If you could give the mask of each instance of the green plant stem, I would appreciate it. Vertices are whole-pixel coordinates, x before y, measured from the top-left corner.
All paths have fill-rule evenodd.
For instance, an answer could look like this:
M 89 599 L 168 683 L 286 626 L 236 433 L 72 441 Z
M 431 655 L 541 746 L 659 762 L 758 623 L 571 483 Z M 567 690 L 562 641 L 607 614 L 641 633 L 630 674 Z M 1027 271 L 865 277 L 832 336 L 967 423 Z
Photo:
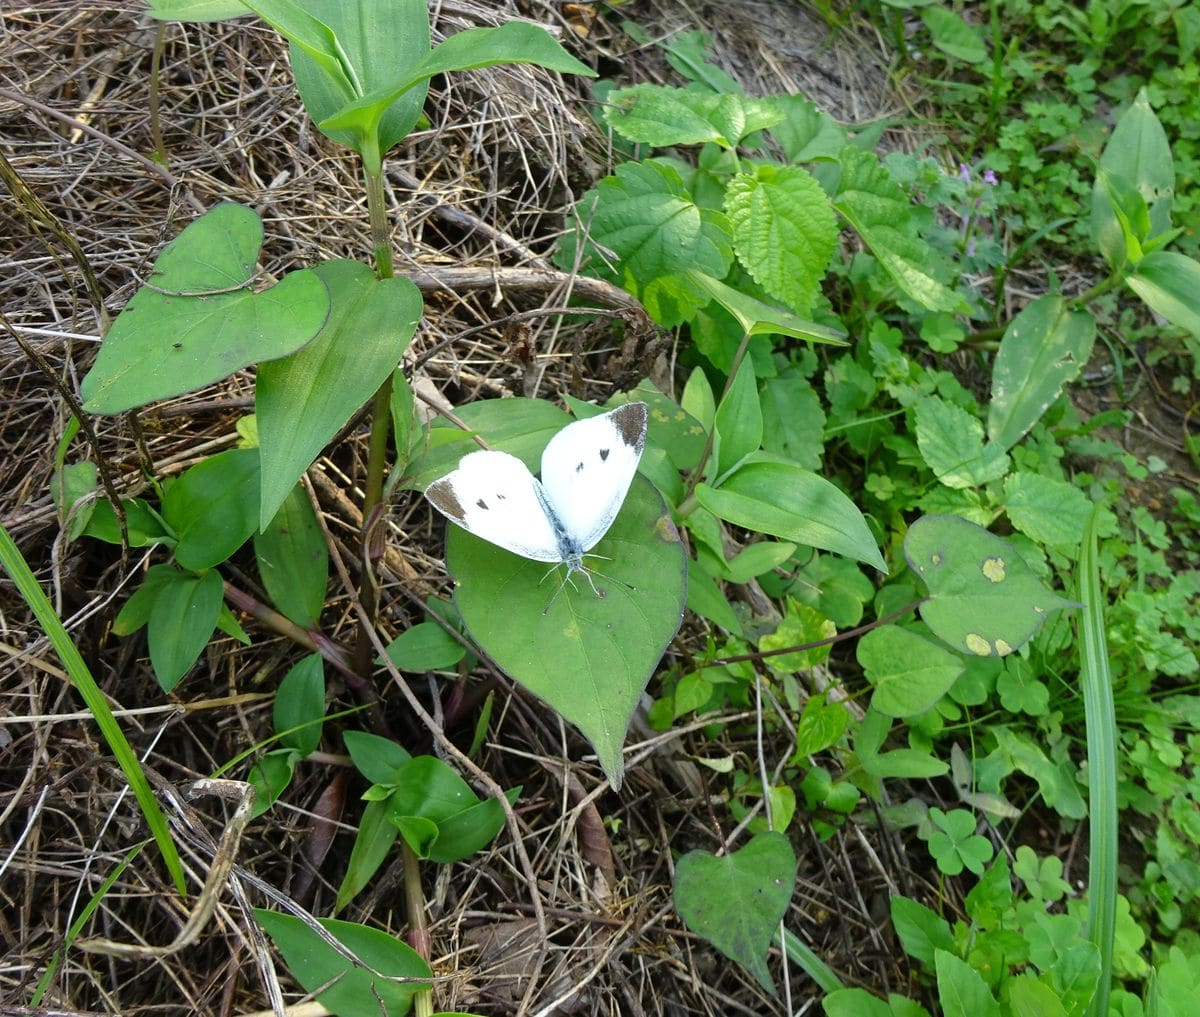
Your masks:
M 1079 565 L 1079 598 L 1084 606 L 1081 619 L 1082 641 L 1081 682 L 1085 708 L 1088 756 L 1087 762 L 1089 825 L 1089 874 L 1087 935 L 1100 952 L 1101 969 L 1097 989 L 1088 1009 L 1090 1017 L 1105 1017 L 1109 1010 L 1117 894 L 1118 836 L 1117 771 L 1117 733 L 1113 695 L 1105 637 L 1104 603 L 1099 574 L 1096 529 L 1102 506 L 1096 504 L 1085 529 Z
M 359 595 L 368 623 L 373 625 L 378 611 L 378 596 L 373 564 L 374 535 L 381 516 L 376 510 L 381 502 L 386 470 L 386 460 L 389 432 L 392 379 L 390 374 L 373 396 L 371 412 L 371 430 L 366 477 L 364 481 L 362 578 L 360 584 Z M 390 241 L 390 224 L 387 213 L 382 171 L 375 174 L 364 170 L 373 253 L 377 275 L 382 279 L 393 278 L 394 272 Z M 355 668 L 364 679 L 369 675 L 372 665 L 372 646 L 364 624 L 360 629 L 354 657 Z
M 431 957 L 431 941 L 425 919 L 425 904 L 420 875 L 419 860 L 405 839 L 401 837 L 402 858 L 405 905 L 409 922 L 409 929 L 406 937 L 410 946 L 428 963 Z M 432 989 L 427 989 L 414 996 L 414 1009 L 417 1017 L 430 1017 L 433 1013 Z

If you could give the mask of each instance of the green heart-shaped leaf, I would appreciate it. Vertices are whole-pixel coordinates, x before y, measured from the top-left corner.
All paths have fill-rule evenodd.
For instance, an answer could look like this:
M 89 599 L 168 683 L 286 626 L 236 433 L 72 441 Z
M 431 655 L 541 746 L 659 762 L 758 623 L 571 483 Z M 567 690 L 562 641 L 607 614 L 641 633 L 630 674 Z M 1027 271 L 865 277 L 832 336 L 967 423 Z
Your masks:
M 262 224 L 254 210 L 231 203 L 221 203 L 186 228 L 159 256 L 149 282 L 134 295 L 113 325 L 81 387 L 86 411 L 109 415 L 199 389 L 249 365 L 285 356 L 309 342 L 321 328 L 329 312 L 329 297 L 323 282 L 311 269 L 289 273 L 273 288 L 255 293 L 248 288 L 263 239 Z
M 1051 612 L 1079 606 L 1045 588 L 1011 543 L 960 517 L 947 515 L 928 515 L 914 522 L 903 543 L 909 565 L 927 584 L 931 596 L 920 606 L 921 617 L 935 634 L 959 651 L 980 656 L 1006 656 L 1032 638 Z
M 707 940 L 726 956 L 747 968 L 765 989 L 775 992 L 765 957 L 791 899 L 795 884 L 796 860 L 791 846 L 785 835 L 772 831 L 757 835 L 739 851 L 723 857 L 716 857 L 704 851 L 692 851 L 680 858 L 676 868 L 675 887 L 676 910 L 690 930 Z
M 636 705 L 668 643 L 679 627 L 686 596 L 686 555 L 660 496 L 644 478 L 636 477 L 618 517 L 594 553 L 609 560 L 597 561 L 593 581 L 603 596 L 597 597 L 585 579 L 577 577 L 547 605 L 561 582 L 561 570 L 547 579 L 548 564 L 524 559 L 453 526 L 448 529 L 446 565 L 459 583 L 455 602 L 470 633 L 484 651 L 515 680 L 547 702 L 588 737 L 612 786 L 619 789 L 623 776 L 622 745 Z

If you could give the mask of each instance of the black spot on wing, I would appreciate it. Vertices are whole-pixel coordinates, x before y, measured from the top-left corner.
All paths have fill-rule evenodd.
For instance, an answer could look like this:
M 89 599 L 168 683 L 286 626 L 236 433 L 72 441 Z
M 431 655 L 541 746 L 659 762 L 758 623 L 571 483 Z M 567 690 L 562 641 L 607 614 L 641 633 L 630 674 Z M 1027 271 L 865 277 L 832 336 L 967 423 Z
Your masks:
M 600 450 L 599 455 L 602 462 L 607 460 L 610 453 L 610 449 L 605 448 Z
M 482 510 L 489 510 L 489 506 L 483 498 L 478 498 L 475 504 Z
M 584 469 L 584 464 L 581 460 L 575 468 L 575 472 L 578 473 L 582 472 Z

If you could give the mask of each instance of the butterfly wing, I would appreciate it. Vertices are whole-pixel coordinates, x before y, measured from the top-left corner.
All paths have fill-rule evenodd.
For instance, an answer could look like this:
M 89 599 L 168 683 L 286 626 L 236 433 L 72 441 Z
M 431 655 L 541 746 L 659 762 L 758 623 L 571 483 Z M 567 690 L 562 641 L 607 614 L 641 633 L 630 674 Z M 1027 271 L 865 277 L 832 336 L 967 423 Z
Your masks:
M 572 423 L 556 434 L 544 450 L 541 462 L 541 483 L 548 502 L 567 535 L 581 552 L 590 550 L 604 536 L 619 512 L 635 473 L 645 444 L 648 410 L 645 403 L 630 403 L 605 414 Z
M 425 491 L 426 498 L 448 519 L 475 535 L 522 557 L 543 562 L 563 561 L 559 540 L 538 496 L 537 481 L 519 458 L 506 453 L 495 451 L 478 451 L 463 457 L 457 469 L 431 484 Z

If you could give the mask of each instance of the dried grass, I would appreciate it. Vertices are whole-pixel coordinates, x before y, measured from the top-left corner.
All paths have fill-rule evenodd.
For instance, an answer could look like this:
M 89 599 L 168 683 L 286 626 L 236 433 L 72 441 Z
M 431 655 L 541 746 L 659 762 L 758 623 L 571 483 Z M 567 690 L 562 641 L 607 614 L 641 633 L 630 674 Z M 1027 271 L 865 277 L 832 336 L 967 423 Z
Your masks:
M 170 171 L 153 165 L 147 78 L 157 28 L 116 3 L 10 4 L 0 20 L 0 150 L 86 257 L 110 314 L 120 310 L 162 246 L 202 209 L 227 198 L 256 206 L 266 222 L 265 270 L 274 273 L 333 257 L 365 258 L 368 232 L 355 162 L 316 133 L 297 103 L 280 40 L 256 22 L 165 27 L 161 104 Z M 518 807 L 519 845 L 505 832 L 485 855 L 426 874 L 439 1007 L 499 1014 L 781 1014 L 783 1005 L 682 928 L 669 903 L 673 856 L 720 843 L 710 790 L 688 753 L 711 750 L 691 728 L 645 739 L 622 796 L 607 792 L 579 739 L 529 697 L 504 685 L 480 766 L 502 786 L 525 785 Z M 428 294 L 427 316 L 411 349 L 424 374 L 450 405 L 503 394 L 599 397 L 648 373 L 670 383 L 668 345 L 633 329 L 637 343 L 621 350 L 606 319 L 586 330 L 539 311 L 565 303 L 563 279 L 547 285 L 546 258 L 569 204 L 606 166 L 608 154 L 573 87 L 522 67 L 456 77 L 430 94 L 430 128 L 413 135 L 391 161 L 399 269 L 412 272 Z M 108 547 L 65 542 L 48 492 L 55 446 L 71 414 L 55 383 L 14 343 L 13 332 L 38 352 L 60 383 L 75 391 L 93 356 L 101 323 L 80 271 L 58 238 L 7 201 L 0 205 L 0 291 L 7 328 L 0 333 L 0 517 L 33 565 L 146 763 L 174 785 L 207 775 L 270 732 L 269 696 L 295 649 L 260 632 L 251 648 L 219 640 L 166 706 L 137 639 L 116 641 L 107 629 L 145 558 L 117 562 Z M 0 586 L 0 945 L 0 1009 L 25 1005 L 74 918 L 128 849 L 146 836 L 116 768 L 10 584 Z M 867 43 L 846 31 L 835 37 L 794 3 L 741 2 L 733 19 L 726 4 L 645 4 L 622 11 L 663 31 L 705 25 L 750 93 L 802 90 L 849 121 L 883 113 L 888 91 Z M 182 953 L 135 962 L 68 949 L 45 1002 L 70 1012 L 248 1014 L 268 1006 L 246 917 L 228 894 L 197 942 Z M 879 930 L 893 889 L 915 893 L 899 841 L 853 827 L 826 844 L 800 826 L 801 881 L 788 924 L 849 981 L 898 988 L 893 946 Z M 248 829 L 234 870 L 257 905 L 270 885 L 327 914 L 349 850 L 359 791 L 340 756 L 318 755 L 303 765 L 285 800 Z M 233 421 L 251 408 L 251 379 L 243 374 L 143 414 L 143 452 L 124 418 L 95 419 L 100 455 L 124 491 L 137 487 L 142 454 L 167 474 L 233 443 Z M 187 909 L 148 849 L 135 858 L 103 899 L 85 934 L 163 945 L 179 932 Z M 385 629 L 400 630 L 410 619 L 409 593 L 442 584 L 435 532 L 420 500 L 404 498 L 394 509 L 390 538 L 407 558 L 383 583 Z M 313 472 L 330 531 L 353 562 L 365 451 L 358 432 Z M 639 66 L 639 78 L 666 77 L 660 58 L 597 21 L 588 40 L 564 36 L 584 56 Z M 382 873 L 344 916 L 403 935 L 398 863 Z M 517 13 L 553 25 L 559 5 L 533 1 L 518 11 L 458 2 L 437 5 L 436 30 L 445 33 Z M 194 805 L 208 836 L 184 842 L 197 888 L 228 817 L 218 802 Z M 429 742 L 391 686 L 383 691 L 389 722 L 415 745 Z M 509 349 L 504 324 L 518 313 L 538 354 L 532 369 Z M 348 640 L 355 620 L 346 595 L 335 592 L 326 616 L 329 636 Z M 632 303 L 609 289 L 579 280 L 574 290 L 618 311 Z M 732 724 L 724 751 L 754 755 L 753 731 Z M 790 994 L 798 1012 L 817 991 L 793 968 Z M 331 829 L 337 832 L 323 861 L 313 842 Z M 702 649 L 703 632 L 692 631 L 677 646 Z M 280 965 L 289 1001 L 299 997 Z

